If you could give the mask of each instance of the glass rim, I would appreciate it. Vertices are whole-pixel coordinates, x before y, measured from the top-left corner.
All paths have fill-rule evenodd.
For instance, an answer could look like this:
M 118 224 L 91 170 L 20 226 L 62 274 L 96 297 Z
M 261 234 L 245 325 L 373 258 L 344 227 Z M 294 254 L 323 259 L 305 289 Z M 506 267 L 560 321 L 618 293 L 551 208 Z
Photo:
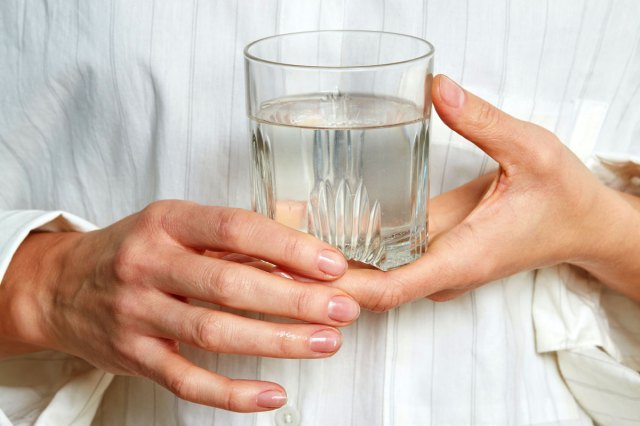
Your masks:
M 352 70 L 388 67 L 419 61 L 433 56 L 435 52 L 435 48 L 432 43 L 419 37 L 407 34 L 386 31 L 366 30 L 311 30 L 309 31 L 304 31 L 276 34 L 258 39 L 248 44 L 243 51 L 244 57 L 249 60 L 269 65 L 274 65 L 282 67 L 286 67 L 306 69 L 345 70 Z M 282 62 L 261 58 L 249 52 L 250 49 L 259 43 L 270 40 L 290 36 L 313 34 L 325 34 L 327 33 L 348 33 L 371 34 L 399 36 L 417 41 L 425 45 L 427 49 L 425 53 L 404 60 L 374 64 L 344 66 L 328 65 L 308 65 Z

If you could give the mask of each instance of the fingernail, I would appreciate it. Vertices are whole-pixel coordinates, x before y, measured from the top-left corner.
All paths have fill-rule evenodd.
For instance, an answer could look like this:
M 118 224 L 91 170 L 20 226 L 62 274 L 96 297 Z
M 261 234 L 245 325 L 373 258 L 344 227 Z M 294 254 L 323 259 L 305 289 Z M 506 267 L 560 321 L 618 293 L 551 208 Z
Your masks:
M 316 280 L 310 279 L 297 274 L 285 272 L 279 269 L 274 269 L 271 273 L 273 274 L 289 280 L 294 280 L 299 282 L 308 283 L 323 283 Z
M 339 276 L 343 274 L 347 266 L 346 262 L 343 256 L 333 251 L 329 250 L 323 250 L 320 254 L 318 261 L 318 268 L 323 272 L 329 275 L 334 276 Z
M 323 330 L 313 334 L 309 339 L 310 346 L 311 350 L 315 352 L 326 353 L 331 353 L 335 352 L 339 348 L 341 340 L 341 336 L 336 332 L 332 330 Z
M 244 255 L 235 253 L 231 253 L 226 255 L 221 258 L 223 260 L 232 261 L 230 262 L 245 263 L 254 261 L 257 259 Z
M 287 400 L 287 396 L 280 391 L 276 390 L 269 390 L 261 393 L 257 396 L 256 401 L 257 405 L 264 408 L 277 408 L 281 407 L 286 404 Z
M 442 75 L 439 81 L 439 87 L 440 95 L 443 101 L 449 106 L 453 108 L 459 108 L 463 104 L 465 96 L 464 92 L 460 86 L 446 76 Z
M 330 301 L 328 305 L 328 317 L 335 321 L 346 322 L 354 321 L 359 316 L 360 310 L 360 306 L 353 300 L 345 296 L 335 296 Z
M 286 279 L 292 280 L 295 278 L 289 274 L 281 270 L 277 269 L 276 269 L 271 272 L 271 273 L 275 275 L 279 276 Z

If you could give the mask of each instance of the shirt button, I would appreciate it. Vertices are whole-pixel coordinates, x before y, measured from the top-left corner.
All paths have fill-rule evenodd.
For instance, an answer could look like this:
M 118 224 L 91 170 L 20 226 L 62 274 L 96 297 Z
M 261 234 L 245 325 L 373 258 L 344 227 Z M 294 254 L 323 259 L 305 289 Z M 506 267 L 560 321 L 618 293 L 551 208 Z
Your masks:
M 275 412 L 275 422 L 277 426 L 299 426 L 301 423 L 301 415 L 299 411 L 294 407 L 290 405 L 286 405 Z

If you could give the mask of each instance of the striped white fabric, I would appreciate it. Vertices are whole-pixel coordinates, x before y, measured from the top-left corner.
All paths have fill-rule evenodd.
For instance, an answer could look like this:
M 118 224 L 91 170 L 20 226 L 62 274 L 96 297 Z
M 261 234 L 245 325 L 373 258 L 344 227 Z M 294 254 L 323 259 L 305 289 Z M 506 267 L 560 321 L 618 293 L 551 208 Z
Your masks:
M 513 115 L 547 126 L 586 161 L 595 151 L 625 159 L 640 158 L 640 2 L 633 0 L 248 0 L 244 1 L 202 0 L 5 0 L 0 3 L 0 237 L 0 265 L 5 266 L 26 231 L 40 225 L 41 212 L 64 210 L 103 227 L 159 198 L 183 198 L 209 204 L 248 206 L 248 136 L 244 108 L 243 45 L 270 34 L 301 30 L 342 28 L 386 30 L 425 37 L 436 45 L 436 72 L 445 73 Z M 456 300 L 439 305 L 423 299 L 383 315 L 364 313 L 356 324 L 344 330 L 344 348 L 332 359 L 307 361 L 264 359 L 212 354 L 186 347 L 183 351 L 198 364 L 232 377 L 272 380 L 285 385 L 291 403 L 276 413 L 236 414 L 187 403 L 145 379 L 116 377 L 108 388 L 94 418 L 96 403 L 110 378 L 60 354 L 46 353 L 0 362 L 0 425 L 42 424 L 149 425 L 236 425 L 257 426 L 278 424 L 329 425 L 591 425 L 590 415 L 602 424 L 640 424 L 640 402 L 617 406 L 612 401 L 637 401 L 638 361 L 640 330 L 623 323 L 615 333 L 610 310 L 601 308 L 600 287 L 580 281 L 585 294 L 565 285 L 559 269 L 552 270 L 527 272 L 490 284 Z M 431 174 L 433 195 L 453 188 L 496 166 L 479 150 L 434 119 L 432 125 Z M 581 356 L 608 357 L 607 381 L 575 359 Z M 573 307 L 589 306 L 578 329 L 562 324 Z M 602 340 L 581 341 L 579 337 L 599 330 Z M 65 226 L 86 226 L 69 215 Z M 611 372 L 624 368 L 624 378 Z

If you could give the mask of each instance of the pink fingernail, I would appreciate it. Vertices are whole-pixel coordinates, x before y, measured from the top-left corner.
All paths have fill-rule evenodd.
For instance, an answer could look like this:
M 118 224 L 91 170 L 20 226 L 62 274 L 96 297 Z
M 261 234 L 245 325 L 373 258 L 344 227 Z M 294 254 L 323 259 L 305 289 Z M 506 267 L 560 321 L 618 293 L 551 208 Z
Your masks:
M 463 104 L 465 96 L 464 92 L 460 86 L 446 76 L 442 75 L 439 81 L 439 87 L 440 95 L 445 103 L 450 107 L 455 108 L 459 108 Z
M 328 317 L 335 321 L 346 322 L 354 321 L 359 316 L 360 310 L 360 306 L 353 300 L 345 296 L 335 296 L 330 301 L 328 305 Z
M 332 330 L 323 330 L 313 334 L 309 339 L 310 346 L 311 350 L 315 352 L 326 353 L 331 353 L 335 352 L 339 348 L 341 341 L 341 336 L 336 331 Z
M 271 273 L 286 279 L 293 280 L 300 282 L 307 283 L 323 283 L 316 280 L 310 279 L 297 274 L 282 271 L 282 270 L 278 269 L 274 269 Z
M 346 269 L 347 265 L 346 261 L 343 256 L 334 251 L 328 250 L 323 250 L 320 254 L 318 261 L 318 268 L 323 272 L 329 275 L 337 277 L 343 274 Z
M 258 406 L 265 408 L 277 408 L 281 407 L 286 404 L 287 400 L 287 396 L 280 391 L 276 390 L 270 390 L 260 393 L 256 398 L 256 402 Z
M 279 269 L 276 269 L 271 272 L 271 273 L 275 275 L 279 276 L 286 279 L 293 280 L 294 278 L 289 274 Z
M 256 261 L 257 259 L 241 254 L 233 253 L 232 253 L 225 255 L 220 259 L 238 263 L 246 263 Z

